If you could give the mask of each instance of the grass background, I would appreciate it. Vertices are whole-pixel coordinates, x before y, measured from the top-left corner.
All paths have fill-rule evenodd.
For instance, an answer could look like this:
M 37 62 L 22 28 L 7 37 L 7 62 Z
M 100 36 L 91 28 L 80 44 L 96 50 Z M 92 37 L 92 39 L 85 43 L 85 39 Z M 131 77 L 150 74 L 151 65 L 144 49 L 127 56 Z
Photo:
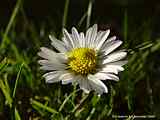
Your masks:
M 56 1 L 52 0 L 40 1 L 25 0 L 9 1 L 9 0 L 1 3 L 0 12 L 0 92 L 0 120 L 57 120 L 86 120 L 114 120 L 113 115 L 124 115 L 128 116 L 127 120 L 132 120 L 133 118 L 128 115 L 142 115 L 147 117 L 147 115 L 154 115 L 156 119 L 160 119 L 160 96 L 159 92 L 160 86 L 160 26 L 159 22 L 160 8 L 160 2 L 154 0 L 150 1 L 138 0 L 114 0 L 110 1 L 102 0 L 76 0 L 62 0 Z M 120 78 L 120 82 L 108 81 L 105 82 L 109 89 L 109 93 L 101 96 L 101 99 L 92 92 L 87 95 L 77 88 L 79 86 L 61 85 L 60 83 L 50 84 L 46 84 L 44 78 L 42 78 L 44 71 L 40 71 L 37 61 L 40 58 L 36 55 L 41 46 L 47 46 L 51 48 L 48 36 L 50 33 L 54 34 L 57 38 L 61 39 L 62 36 L 61 31 L 64 26 L 70 31 L 71 27 L 74 26 L 80 31 L 87 31 L 85 29 L 97 22 L 99 30 L 111 29 L 111 36 L 115 35 L 125 43 L 120 47 L 128 50 L 128 63 L 125 67 L 125 70 L 119 74 Z

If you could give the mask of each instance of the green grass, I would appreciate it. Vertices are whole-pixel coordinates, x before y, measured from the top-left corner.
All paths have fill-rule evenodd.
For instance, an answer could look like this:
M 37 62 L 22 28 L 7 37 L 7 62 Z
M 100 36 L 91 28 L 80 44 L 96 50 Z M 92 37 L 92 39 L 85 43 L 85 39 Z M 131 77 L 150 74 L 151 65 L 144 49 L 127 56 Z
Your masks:
M 159 61 L 158 57 L 160 49 L 160 38 L 152 39 L 151 35 L 152 31 L 151 24 L 152 26 L 152 19 L 144 21 L 138 28 L 135 28 L 129 24 L 130 20 L 128 16 L 128 12 L 125 8 L 122 26 L 121 30 L 124 38 L 124 43 L 122 47 L 128 51 L 128 63 L 125 67 L 125 71 L 120 74 L 120 82 L 108 81 L 105 83 L 109 89 L 109 93 L 99 97 L 93 91 L 88 95 L 79 90 L 77 86 L 65 85 L 61 85 L 60 83 L 50 84 L 46 84 L 44 78 L 42 78 L 43 72 L 39 69 L 37 52 L 39 51 L 40 47 L 49 45 L 48 34 L 52 32 L 59 38 L 61 37 L 61 30 L 57 31 L 49 30 L 45 27 L 39 26 L 44 34 L 40 35 L 39 33 L 39 29 L 35 27 L 34 22 L 28 20 L 25 14 L 22 1 L 18 0 L 12 13 L 6 29 L 1 29 L 1 36 L 2 40 L 0 46 L 0 98 L 0 118 L 4 119 L 19 120 L 31 119 L 36 120 L 36 119 L 45 120 L 85 120 L 113 120 L 112 115 L 128 115 L 127 120 L 134 119 L 129 117 L 129 115 L 154 115 L 158 118 L 160 118 L 160 111 L 158 108 L 160 107 L 159 86 L 160 82 L 158 80 L 160 77 L 156 77 L 157 73 L 156 72 L 155 65 L 159 66 Z M 87 10 L 79 21 L 77 21 L 77 26 L 85 31 L 86 28 L 81 25 L 85 23 L 88 28 L 92 22 L 92 8 L 95 1 L 89 0 L 88 6 Z M 73 26 L 67 24 L 68 10 L 70 1 L 66 0 L 61 25 L 58 26 Z M 19 28 L 19 20 L 21 20 L 25 23 L 22 26 L 21 31 L 17 31 L 17 25 Z

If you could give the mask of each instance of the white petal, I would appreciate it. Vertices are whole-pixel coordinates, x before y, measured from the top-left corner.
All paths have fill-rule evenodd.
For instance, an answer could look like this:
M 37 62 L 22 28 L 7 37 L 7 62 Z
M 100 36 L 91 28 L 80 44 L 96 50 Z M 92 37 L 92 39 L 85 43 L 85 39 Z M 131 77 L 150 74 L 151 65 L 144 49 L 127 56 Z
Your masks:
M 128 61 L 127 60 L 124 60 L 120 61 L 113 62 L 106 64 L 106 66 L 109 65 L 115 65 L 122 66 L 126 64 L 127 64 Z
M 65 64 L 58 63 L 54 63 L 50 61 L 46 60 L 39 60 L 38 63 L 43 66 L 40 67 L 40 69 L 47 70 L 63 70 L 67 67 L 66 66 Z
M 80 43 L 80 47 L 85 47 L 85 41 L 86 43 L 85 39 L 84 34 L 82 31 L 80 34 L 80 41 L 79 41 Z
M 75 76 L 71 73 L 66 73 L 62 75 L 58 78 L 62 80 L 62 84 L 66 84 L 71 83 L 75 80 Z
M 73 80 L 69 80 L 65 81 L 67 80 L 62 80 L 62 84 L 65 85 L 73 82 Z
M 107 58 L 103 61 L 103 65 L 104 64 L 117 61 L 123 59 L 125 56 L 126 58 L 127 52 L 116 52 L 111 54 L 107 56 L 106 55 Z
M 89 93 L 92 89 L 87 78 L 82 78 L 78 80 L 79 85 L 80 87 L 85 93 Z
M 56 60 L 56 56 L 58 56 L 55 54 L 58 54 L 53 51 L 45 47 L 41 47 L 41 51 L 39 52 L 38 53 L 39 56 L 43 58 L 52 60 Z M 53 56 L 54 56 L 54 57 L 53 58 Z
M 111 36 L 113 37 L 108 38 L 106 42 L 104 43 L 106 43 L 116 40 L 117 37 L 115 36 Z
M 111 36 L 113 37 L 108 38 L 104 43 L 101 48 L 102 49 L 104 49 L 107 44 L 111 42 L 116 40 L 116 36 Z
M 99 42 L 97 47 L 96 48 L 98 51 L 100 49 L 103 44 L 106 40 L 110 32 L 110 30 L 106 30 L 105 33 L 104 35 L 103 33 L 103 37 L 102 35 L 100 39 L 99 37 Z
M 74 48 L 74 43 L 72 38 L 66 29 L 63 29 L 64 41 L 65 39 L 64 43 L 65 41 L 68 46 L 69 44 L 69 47 Z
M 49 83 L 59 82 L 60 81 L 59 76 L 60 76 L 62 72 L 58 71 L 52 71 L 54 72 L 50 72 L 43 75 L 43 77 L 45 77 L 46 82 Z
M 92 27 L 90 27 L 86 32 L 86 36 L 85 39 L 86 41 L 85 44 L 86 42 L 85 47 L 90 47 L 90 43 L 92 31 Z
M 79 34 L 76 28 L 74 26 L 72 29 L 72 39 L 75 47 L 80 47 L 80 46 L 79 42 L 80 38 Z
M 51 45 L 52 43 L 53 47 L 55 47 L 58 51 L 63 52 L 63 53 L 67 51 L 67 50 L 63 42 L 57 39 L 53 36 L 49 35 L 49 37 L 52 42 Z
M 95 24 L 94 26 L 93 24 L 92 31 L 90 41 L 90 47 L 94 47 L 95 46 L 95 42 L 97 35 L 97 24 Z
M 38 53 L 39 56 L 43 58 L 53 62 L 54 63 L 62 63 L 66 62 L 67 58 L 65 55 L 66 54 L 60 53 L 56 53 L 53 51 L 47 48 L 43 47 L 41 47 L 41 51 L 39 52 Z
M 67 49 L 68 50 L 74 49 L 73 48 L 73 47 L 70 43 L 70 41 L 69 43 L 66 37 L 62 37 L 62 41 L 63 41 Z
M 105 31 L 98 31 L 96 39 L 96 41 L 98 44 L 101 39 L 103 35 L 104 37 Z
M 106 53 L 103 54 L 107 55 L 113 51 L 117 48 L 122 44 L 122 41 L 119 40 L 113 41 L 107 43 L 103 49 L 100 49 Z
M 118 70 L 117 69 L 113 67 L 112 69 L 112 67 L 108 67 L 108 66 L 104 68 L 100 71 L 99 72 L 111 73 L 118 74 Z
M 108 89 L 107 88 L 103 82 L 93 75 L 89 75 L 88 77 L 89 81 L 90 84 L 95 91 L 100 94 L 107 93 L 108 93 Z
M 97 34 L 97 36 L 94 43 L 94 44 L 95 49 L 98 45 L 102 37 L 105 33 L 105 31 L 99 31 Z
M 124 68 L 118 65 L 105 65 L 104 69 L 103 67 L 102 70 L 100 72 L 112 73 L 119 74 L 117 73 L 124 70 Z
M 94 76 L 100 79 L 101 80 L 108 80 L 106 79 L 118 81 L 119 79 L 119 77 L 113 74 L 107 73 L 99 72 L 94 75 Z

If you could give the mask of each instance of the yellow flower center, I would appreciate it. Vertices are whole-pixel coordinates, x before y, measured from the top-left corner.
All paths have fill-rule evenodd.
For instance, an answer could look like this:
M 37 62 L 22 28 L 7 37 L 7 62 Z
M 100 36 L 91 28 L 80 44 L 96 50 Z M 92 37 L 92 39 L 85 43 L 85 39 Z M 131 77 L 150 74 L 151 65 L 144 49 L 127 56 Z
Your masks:
M 91 74 L 95 73 L 96 69 L 97 59 L 97 55 L 95 50 L 88 48 L 76 48 L 71 51 L 67 53 L 69 59 L 68 64 L 69 69 L 73 71 L 74 73 L 83 75 L 84 76 L 88 75 L 86 74 Z

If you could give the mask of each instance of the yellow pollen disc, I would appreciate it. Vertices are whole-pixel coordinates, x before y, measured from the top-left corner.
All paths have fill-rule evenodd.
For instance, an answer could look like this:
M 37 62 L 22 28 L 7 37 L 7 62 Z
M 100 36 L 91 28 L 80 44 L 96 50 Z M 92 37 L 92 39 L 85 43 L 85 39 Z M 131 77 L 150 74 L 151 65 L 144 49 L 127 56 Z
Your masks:
M 92 74 L 95 73 L 96 69 L 97 58 L 96 51 L 92 49 L 88 48 L 76 48 L 74 49 L 67 54 L 69 59 L 68 64 L 69 69 L 73 71 L 74 73 L 83 75 L 84 76 L 85 76 L 90 73 Z

